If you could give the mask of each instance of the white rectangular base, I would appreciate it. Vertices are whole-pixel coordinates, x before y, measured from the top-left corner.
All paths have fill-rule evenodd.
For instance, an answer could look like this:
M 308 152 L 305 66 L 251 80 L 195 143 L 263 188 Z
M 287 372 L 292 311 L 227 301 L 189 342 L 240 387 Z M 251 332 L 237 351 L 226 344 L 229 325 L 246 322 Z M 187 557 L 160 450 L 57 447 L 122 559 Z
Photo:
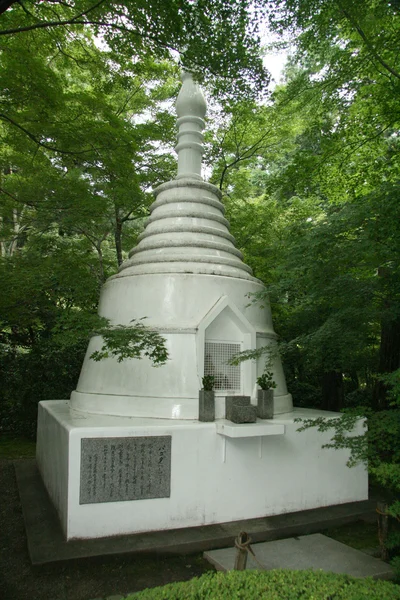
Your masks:
M 92 538 L 157 530 L 171 529 L 248 519 L 367 499 L 368 495 L 368 479 L 366 470 L 362 465 L 349 469 L 346 465 L 347 451 L 320 448 L 329 440 L 329 433 L 320 433 L 315 428 L 300 433 L 294 419 L 338 415 L 313 410 L 299 409 L 272 421 L 258 421 L 253 430 L 246 426 L 233 426 L 222 420 L 210 423 L 195 421 L 100 416 L 79 414 L 70 410 L 68 401 L 46 401 L 39 404 L 37 460 L 44 483 L 58 512 L 66 538 Z M 80 504 L 81 466 L 81 440 L 89 438 L 136 438 L 145 436 L 171 436 L 171 456 L 170 497 Z

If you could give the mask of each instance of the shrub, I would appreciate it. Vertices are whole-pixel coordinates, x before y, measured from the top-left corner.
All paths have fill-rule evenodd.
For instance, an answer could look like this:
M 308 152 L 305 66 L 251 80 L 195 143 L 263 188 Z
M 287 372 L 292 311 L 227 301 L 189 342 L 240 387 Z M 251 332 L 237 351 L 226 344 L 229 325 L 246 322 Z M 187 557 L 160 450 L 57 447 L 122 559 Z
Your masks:
M 0 435 L 7 433 L 17 436 L 22 436 L 31 439 L 35 439 L 38 407 L 38 401 L 44 400 L 67 399 L 72 391 L 76 386 L 87 344 L 86 340 L 64 349 L 57 347 L 48 340 L 41 340 L 29 351 L 20 350 L 13 353 L 5 351 L 0 347 Z
M 247 599 L 251 600 L 261 598 L 265 600 L 326 600 L 330 598 L 337 600 L 393 600 L 400 599 L 400 587 L 390 582 L 371 579 L 357 579 L 349 576 L 310 570 L 306 571 L 274 570 L 270 571 L 231 571 L 227 573 L 208 573 L 199 578 L 146 590 L 130 595 L 127 600 L 199 600 L 203 599 L 228 600 Z

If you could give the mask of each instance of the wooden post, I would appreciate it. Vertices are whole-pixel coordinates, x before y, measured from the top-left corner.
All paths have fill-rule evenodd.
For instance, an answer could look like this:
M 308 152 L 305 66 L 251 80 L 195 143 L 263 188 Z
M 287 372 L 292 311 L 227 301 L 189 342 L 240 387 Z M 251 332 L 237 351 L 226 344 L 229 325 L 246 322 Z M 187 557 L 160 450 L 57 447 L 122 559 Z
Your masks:
M 237 550 L 235 558 L 234 570 L 246 570 L 247 559 L 248 553 L 247 548 L 251 541 L 251 539 L 246 532 L 240 532 L 238 536 L 235 541 L 235 546 Z
M 388 550 L 386 546 L 387 536 L 388 538 L 389 517 L 387 512 L 388 506 L 385 502 L 377 502 L 377 514 L 378 532 L 379 546 L 380 544 L 381 559 L 387 561 L 389 558 L 389 554 Z

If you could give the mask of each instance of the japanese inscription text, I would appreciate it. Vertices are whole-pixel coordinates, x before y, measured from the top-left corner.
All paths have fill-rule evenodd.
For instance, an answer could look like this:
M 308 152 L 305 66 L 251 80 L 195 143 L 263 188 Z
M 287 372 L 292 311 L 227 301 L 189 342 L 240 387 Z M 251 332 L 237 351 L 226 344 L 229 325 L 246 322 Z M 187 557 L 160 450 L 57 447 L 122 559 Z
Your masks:
M 80 504 L 113 502 L 170 497 L 171 456 L 171 436 L 148 436 L 150 437 L 82 438 L 81 444 Z

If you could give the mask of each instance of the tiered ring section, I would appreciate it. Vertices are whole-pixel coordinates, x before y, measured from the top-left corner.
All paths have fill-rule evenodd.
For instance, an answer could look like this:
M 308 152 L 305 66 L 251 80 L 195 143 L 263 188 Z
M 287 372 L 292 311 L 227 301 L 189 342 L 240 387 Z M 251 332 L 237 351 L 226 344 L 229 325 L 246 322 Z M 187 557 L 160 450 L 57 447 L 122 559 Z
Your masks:
M 242 253 L 235 247 L 235 241 L 229 230 L 229 224 L 224 215 L 224 207 L 220 200 L 221 194 L 218 188 L 206 182 L 189 178 L 181 178 L 161 185 L 154 192 L 156 200 L 150 207 L 151 214 L 144 231 L 139 237 L 139 243 L 130 253 L 128 260 L 124 262 L 117 277 L 149 273 L 166 273 L 170 272 L 181 273 L 214 274 L 245 279 L 254 280 L 251 268 L 242 262 Z

